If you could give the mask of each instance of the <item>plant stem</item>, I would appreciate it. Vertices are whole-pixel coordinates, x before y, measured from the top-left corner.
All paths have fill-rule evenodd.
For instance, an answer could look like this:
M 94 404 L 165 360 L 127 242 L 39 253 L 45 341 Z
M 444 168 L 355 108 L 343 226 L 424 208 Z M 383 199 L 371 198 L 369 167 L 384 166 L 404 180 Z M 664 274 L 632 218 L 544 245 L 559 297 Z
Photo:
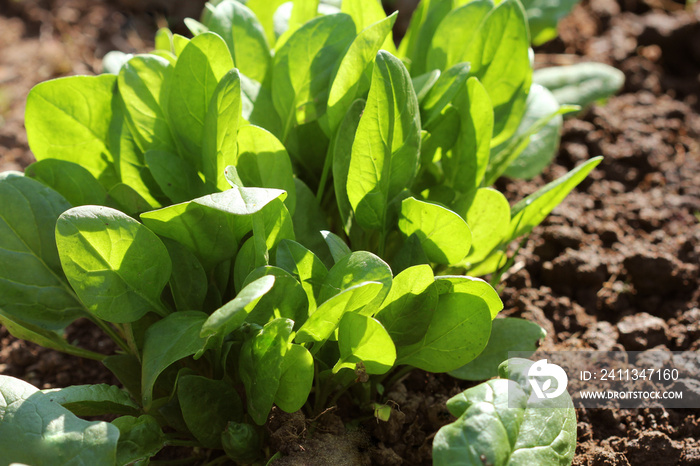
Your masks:
M 98 361 L 103 361 L 107 356 L 103 354 L 95 352 L 72 345 L 68 344 L 60 350 L 63 352 L 75 356 Z
M 102 330 L 106 334 L 123 350 L 127 352 L 130 352 L 129 346 L 127 344 L 119 334 L 112 328 L 110 324 L 101 320 L 101 319 L 90 316 L 90 320 Z

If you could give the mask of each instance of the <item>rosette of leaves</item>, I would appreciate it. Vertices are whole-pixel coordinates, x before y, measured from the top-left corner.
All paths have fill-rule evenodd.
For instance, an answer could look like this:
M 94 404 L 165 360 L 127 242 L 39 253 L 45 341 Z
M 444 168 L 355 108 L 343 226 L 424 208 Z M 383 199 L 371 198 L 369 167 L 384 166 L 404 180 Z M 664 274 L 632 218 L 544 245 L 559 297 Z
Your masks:
M 245 463 L 265 456 L 262 428 L 274 404 L 281 410 L 319 412 L 346 391 L 365 409 L 372 409 L 367 389 L 352 393 L 368 377 L 372 388 L 407 366 L 434 372 L 458 371 L 490 345 L 492 321 L 503 306 L 493 287 L 476 277 L 502 269 L 508 245 L 538 224 L 601 160 L 593 159 L 510 207 L 502 194 L 489 187 L 528 146 L 530 138 L 568 106 L 526 119 L 534 99 L 527 21 L 518 0 L 423 3 L 397 51 L 390 36 L 395 14 L 388 17 L 374 0 L 345 0 L 340 7 L 297 0 L 288 6 L 253 0 L 246 4 L 225 0 L 208 4 L 200 21 L 188 20 L 193 39 L 160 30 L 153 53 L 132 56 L 111 54 L 106 75 L 61 78 L 37 85 L 27 100 L 26 121 L 29 143 L 38 161 L 21 173 L 0 174 L 0 320 L 15 336 L 69 353 L 102 361 L 121 381 L 125 390 L 97 384 L 40 393 L 13 379 L 2 379 L 1 392 L 12 403 L 0 410 L 0 431 L 40 443 L 31 455 L 19 440 L 2 448 L 10 462 L 43 462 L 60 450 L 73 455 L 74 431 L 85 432 L 100 456 L 79 457 L 85 462 L 125 464 L 150 458 L 166 445 L 189 445 L 229 453 Z M 82 316 L 101 328 L 120 348 L 116 355 L 104 355 L 81 349 L 62 338 L 65 327 Z M 119 414 L 112 423 L 81 424 L 71 416 Z M 24 411 L 35 411 L 43 423 L 20 425 Z M 55 432 L 58 416 L 76 422 L 75 428 Z

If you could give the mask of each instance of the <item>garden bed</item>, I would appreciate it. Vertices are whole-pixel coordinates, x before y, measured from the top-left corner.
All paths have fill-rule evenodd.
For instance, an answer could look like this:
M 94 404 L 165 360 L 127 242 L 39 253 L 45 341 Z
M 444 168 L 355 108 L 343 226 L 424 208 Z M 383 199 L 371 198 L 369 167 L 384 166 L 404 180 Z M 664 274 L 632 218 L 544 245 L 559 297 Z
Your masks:
M 606 159 L 530 237 L 505 280 L 503 314 L 533 320 L 548 331 L 544 349 L 647 350 L 699 351 L 700 345 L 700 122 L 698 97 L 700 89 L 700 7 L 692 15 L 675 2 L 593 0 L 582 3 L 560 26 L 561 37 L 537 50 L 537 65 L 590 61 L 607 62 L 626 74 L 625 89 L 604 106 L 596 106 L 565 122 L 560 152 L 553 165 L 531 182 L 500 181 L 498 186 L 513 202 L 599 153 Z M 147 49 L 159 18 L 193 16 L 198 11 L 165 11 L 166 2 L 111 2 L 54 0 L 15 2 L 0 7 L 0 114 L 0 171 L 25 168 L 31 161 L 23 125 L 23 107 L 27 92 L 35 83 L 58 76 L 100 72 L 99 57 L 109 50 L 137 51 Z M 301 415 L 275 412 L 268 426 L 273 447 L 291 455 L 281 464 L 341 464 L 340 457 L 348 464 L 429 464 L 432 435 L 451 418 L 443 403 L 468 386 L 464 382 L 414 371 L 386 395 L 397 404 L 388 423 L 367 420 L 360 429 L 348 429 L 345 424 L 354 412 L 342 405 L 321 415 L 313 425 Z M 574 465 L 700 465 L 700 410 L 578 410 L 578 446 Z M 57 353 L 12 338 L 0 327 L 0 373 L 21 378 L 41 388 L 100 382 L 116 383 L 111 374 L 97 363 Z M 69 328 L 69 338 L 92 350 L 109 353 L 111 342 L 89 323 L 79 321 Z

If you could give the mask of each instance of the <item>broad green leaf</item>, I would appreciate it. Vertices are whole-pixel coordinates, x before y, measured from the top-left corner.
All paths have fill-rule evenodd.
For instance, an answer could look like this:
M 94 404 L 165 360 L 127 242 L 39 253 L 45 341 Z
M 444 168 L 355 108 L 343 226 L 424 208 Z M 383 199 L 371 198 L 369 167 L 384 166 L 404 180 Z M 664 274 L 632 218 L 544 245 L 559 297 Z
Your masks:
M 208 27 L 196 20 L 192 18 L 185 18 L 184 21 L 185 25 L 193 36 L 199 35 L 209 31 Z
M 394 272 L 401 272 L 410 267 L 420 265 L 425 265 L 430 263 L 421 245 L 420 239 L 415 235 L 411 235 L 403 243 L 393 259 L 391 266 Z
M 335 330 L 344 314 L 352 312 L 359 312 L 378 296 L 384 285 L 378 282 L 363 282 L 342 291 L 321 304 L 298 331 L 295 338 L 296 343 L 317 342 L 323 342 L 328 339 Z
M 390 267 L 381 258 L 367 251 L 357 251 L 345 256 L 340 260 L 330 269 L 322 287 L 318 302 L 324 302 L 340 292 L 363 282 L 374 281 L 382 283 L 384 288 L 378 297 L 382 301 L 387 294 L 392 282 L 392 273 Z
M 556 67 L 551 67 L 538 70 L 533 74 L 533 81 L 551 91 L 557 102 L 562 105 L 576 105 L 584 107 L 598 100 L 607 98 L 615 94 L 622 88 L 625 78 L 621 71 L 603 63 L 580 63 L 575 65 Z
M 117 444 L 119 433 L 118 429 L 106 422 L 89 422 L 78 418 L 65 408 L 51 401 L 50 397 L 24 381 L 8 376 L 0 375 L 0 447 L 3 465 L 18 464 L 40 464 L 63 465 L 88 464 L 115 464 Z
M 80 165 L 75 163 L 57 159 L 46 159 L 32 164 L 25 170 L 25 175 L 30 178 L 36 179 L 59 193 L 73 206 L 88 205 L 105 205 L 108 201 L 107 192 L 89 171 Z
M 539 174 L 552 160 L 556 154 L 560 138 L 560 134 L 563 124 L 563 117 L 558 113 L 541 129 L 530 137 L 528 145 L 507 168 L 503 174 L 512 178 L 529 179 Z M 537 84 L 532 84 L 527 100 L 525 113 L 514 137 L 536 123 L 540 119 L 556 113 L 559 108 L 559 104 L 552 94 L 545 88 Z
M 149 150 L 143 155 L 151 174 L 167 197 L 173 202 L 178 203 L 185 202 L 191 199 L 205 195 L 207 191 L 203 181 L 198 175 L 193 166 L 185 160 L 170 152 L 157 150 Z
M 423 127 L 429 127 L 431 122 L 440 115 L 444 109 L 465 86 L 469 73 L 469 63 L 458 63 L 439 74 L 439 77 L 430 88 L 421 104 L 421 119 Z
M 255 307 L 246 318 L 246 322 L 264 325 L 274 318 L 286 318 L 294 322 L 295 328 L 299 328 L 307 319 L 309 311 L 309 306 L 305 291 L 297 280 L 287 271 L 278 267 L 270 266 L 264 266 L 256 269 L 247 276 L 244 286 L 262 277 L 269 276 L 274 276 L 274 283 L 271 289 L 263 296 Z
M 314 253 L 297 242 L 285 239 L 281 241 L 277 248 L 276 257 L 276 265 L 290 273 L 299 281 L 307 296 L 309 305 L 308 312 L 311 315 L 317 309 L 317 299 L 320 293 L 322 285 L 328 273 L 327 269 L 323 263 Z
M 274 14 L 280 5 L 282 5 L 287 0 L 249 0 L 246 5 L 255 15 L 264 29 L 268 43 L 273 47 L 277 39 L 274 30 L 273 18 Z
M 357 28 L 358 34 L 370 26 L 380 21 L 384 20 L 387 16 L 385 11 L 381 2 L 377 0 L 344 0 L 340 3 L 341 11 L 351 16 Z M 382 44 L 382 48 L 396 55 L 396 50 L 393 41 L 393 37 L 390 35 L 386 37 L 386 41 Z
M 462 193 L 470 193 L 477 189 L 482 182 L 486 172 L 489 161 L 491 136 L 494 126 L 494 112 L 488 95 L 484 87 L 476 78 L 469 78 L 466 88 L 455 100 L 455 106 L 458 110 L 460 122 L 460 133 L 453 149 L 443 157 L 442 162 L 446 177 L 446 181 L 449 186 Z
M 201 328 L 200 337 L 206 339 L 205 345 L 194 357 L 199 358 L 207 348 L 220 348 L 225 337 L 241 325 L 256 306 L 262 297 L 270 291 L 275 281 L 275 277 L 270 275 L 265 275 L 247 284 L 237 295 L 234 299 L 212 313 L 206 320 Z
M 327 245 L 331 255 L 333 258 L 334 263 L 338 263 L 342 259 L 352 253 L 352 252 L 348 245 L 337 235 L 324 229 L 321 233 Z
M 537 46 L 557 37 L 557 25 L 574 7 L 578 0 L 558 0 L 554 1 L 536 0 L 523 0 L 522 3 L 525 10 L 528 21 L 532 44 Z
M 162 97 L 165 79 L 172 72 L 172 68 L 167 60 L 154 55 L 137 55 L 123 66 L 118 76 L 118 89 L 123 100 L 126 119 L 137 145 L 142 152 L 149 150 L 160 150 L 175 152 L 176 148 L 170 127 L 164 114 Z
M 427 69 L 447 70 L 462 62 L 466 61 L 464 57 L 467 49 L 478 33 L 480 27 L 486 17 L 494 7 L 494 2 L 490 0 L 474 0 L 449 12 L 440 23 L 432 37 L 426 57 Z
M 41 391 L 49 396 L 50 400 L 62 406 L 78 416 L 96 416 L 108 414 L 122 414 L 129 415 L 138 414 L 140 408 L 125 391 L 114 385 L 102 384 L 94 385 L 76 385 L 63 388 L 56 388 Z
M 36 181 L 13 172 L 0 173 L 0 256 L 3 266 L 0 270 L 0 308 L 10 317 L 50 330 L 60 330 L 85 313 L 83 307 L 64 277 L 56 247 L 55 234 L 55 224 L 60 214 L 71 207 L 69 203 L 58 193 Z
M 285 36 L 290 35 L 305 23 L 311 20 L 317 16 L 319 5 L 319 0 L 292 0 L 292 9 L 288 24 L 288 28 L 285 32 Z M 285 41 L 285 37 L 280 37 L 278 40 L 278 44 Z
M 462 293 L 450 293 L 441 295 L 426 333 L 420 341 L 408 346 L 402 346 L 398 348 L 397 365 L 407 364 L 431 372 L 446 372 L 457 369 L 473 359 L 480 354 L 486 345 L 490 334 L 491 326 L 491 316 L 486 302 L 478 296 Z
M 313 384 L 314 374 L 314 360 L 312 354 L 304 347 L 293 343 L 289 348 L 282 361 L 282 369 L 280 379 L 279 387 L 275 396 L 274 403 L 281 409 L 286 412 L 291 413 L 295 412 L 303 407 L 307 400 Z
M 256 424 L 263 425 L 266 421 L 279 387 L 282 370 L 283 361 L 291 343 L 293 321 L 286 319 L 275 319 L 264 326 L 262 330 L 243 344 L 240 355 L 240 376 L 245 386 L 247 401 L 248 413 Z
M 330 229 L 325 217 L 326 217 L 314 195 L 306 184 L 298 178 L 295 177 L 296 204 L 297 204 L 293 218 L 294 233 L 298 242 L 311 250 L 328 267 L 333 266 L 333 261 L 324 238 L 321 231 Z
M 512 207 L 509 231 L 506 238 L 513 239 L 528 233 L 550 213 L 602 160 L 602 156 L 593 158 L 572 170 L 565 175 L 549 183 L 534 193 L 522 200 Z
M 472 295 L 482 299 L 487 305 L 492 319 L 494 319 L 504 306 L 496 290 L 488 283 L 481 279 L 467 276 L 445 275 L 436 277 L 436 284 L 439 295 L 454 293 L 464 293 Z
M 115 354 L 104 359 L 102 362 L 106 368 L 112 372 L 133 397 L 140 400 L 141 386 L 141 365 L 139 360 L 134 355 L 128 354 Z
M 349 234 L 352 225 L 353 213 L 347 192 L 347 182 L 350 165 L 352 148 L 353 143 L 361 117 L 365 107 L 365 101 L 358 99 L 351 104 L 338 128 L 336 134 L 331 143 L 331 151 L 328 156 L 332 156 L 332 167 L 335 196 L 345 232 Z
M 262 446 L 262 437 L 259 432 L 259 428 L 248 423 L 238 423 L 232 422 L 227 425 L 226 429 L 222 434 L 222 444 L 227 457 L 241 464 L 249 464 L 260 458 L 262 454 L 261 450 Z
M 155 49 L 170 52 L 174 51 L 172 42 L 173 40 L 173 34 L 170 29 L 166 27 L 162 27 L 158 29 L 155 35 Z
M 510 138 L 517 128 L 524 112 L 525 103 L 532 79 L 532 71 L 529 55 L 529 40 L 526 17 L 521 4 L 516 0 L 504 0 L 496 6 L 481 24 L 460 60 L 471 63 L 471 75 L 477 77 L 487 91 L 493 106 L 494 114 L 494 123 L 492 147 Z
M 207 270 L 219 263 L 234 257 L 238 249 L 238 243 L 252 228 L 251 216 L 279 197 L 284 198 L 285 193 L 279 190 L 256 188 L 239 188 L 235 187 L 221 193 L 216 193 L 196 199 L 192 201 L 141 214 L 141 219 L 148 228 L 160 235 L 176 240 L 195 254 Z
M 76 76 L 61 78 L 40 83 L 31 90 L 27 99 L 25 114 L 25 123 L 29 145 L 37 160 L 52 158 L 74 162 L 84 167 L 107 189 L 118 181 L 114 165 L 114 158 L 108 147 L 109 129 L 113 114 L 113 95 L 118 77 L 108 74 L 98 76 Z
M 238 133 L 238 153 L 232 164 L 235 165 L 242 182 L 246 185 L 267 188 L 275 188 L 285 190 L 288 194 L 285 203 L 291 215 L 295 213 L 296 199 L 296 192 L 291 160 L 285 148 L 279 140 L 265 129 L 252 125 L 241 127 Z
M 467 224 L 459 215 L 448 209 L 435 204 L 421 201 L 411 197 L 401 203 L 401 212 L 398 223 L 398 229 L 408 237 L 414 234 L 420 239 L 421 245 L 427 256 L 431 261 L 443 264 L 455 264 L 462 260 L 467 254 L 471 246 L 471 232 Z
M 225 39 L 236 67 L 245 75 L 259 82 L 264 80 L 271 62 L 270 48 L 265 37 L 265 31 L 253 12 L 246 6 L 238 2 L 226 0 L 211 8 L 208 3 L 206 7 L 211 13 L 211 17 L 206 23 L 210 31 L 215 32 Z
M 331 85 L 328 97 L 328 134 L 334 134 L 355 99 L 363 96 L 369 87 L 369 81 L 363 78 L 372 66 L 377 53 L 385 40 L 390 34 L 396 19 L 397 12 L 386 18 L 382 9 L 381 17 L 376 23 L 369 25 L 365 28 L 361 25 L 356 24 L 360 32 L 351 44 L 338 66 L 331 79 Z M 373 4 L 379 6 L 377 0 L 363 0 L 367 4 Z M 353 3 L 361 3 L 356 0 Z
M 412 82 L 418 101 L 422 104 L 425 99 L 432 88 L 438 80 L 441 74 L 441 70 L 433 70 L 426 73 L 412 78 Z
M 169 282 L 170 288 L 177 310 L 181 311 L 190 310 L 198 310 L 203 308 L 208 286 L 208 281 L 206 273 L 203 267 L 195 255 L 188 249 L 179 243 L 168 238 L 161 238 L 168 251 L 172 264 L 172 272 Z
M 234 65 L 224 41 L 215 33 L 205 33 L 195 37 L 185 45 L 169 78 L 166 83 L 168 89 L 166 103 L 166 107 L 170 125 L 184 146 L 188 160 L 199 170 L 205 118 L 213 95 L 219 82 Z
M 461 214 L 468 224 L 472 234 L 472 247 L 464 261 L 475 264 L 483 260 L 505 239 L 510 221 L 510 207 L 505 196 L 495 189 L 487 188 L 481 188 L 476 191 L 474 198 L 466 210 L 466 212 L 458 206 L 454 210 Z
M 83 206 L 71 209 L 61 215 L 56 223 L 56 241 L 62 266 L 72 287 L 90 312 L 97 317 L 106 321 L 119 323 L 136 321 L 150 311 L 164 316 L 167 312 L 159 298 L 170 277 L 171 271 L 171 262 L 166 248 L 154 233 L 132 218 L 116 210 L 105 207 Z
M 565 392 L 557 398 L 540 400 L 529 396 L 530 390 L 527 380 L 520 375 L 508 374 L 513 380 L 495 379 L 473 387 L 447 401 L 448 410 L 459 419 L 453 423 L 444 426 L 437 434 L 433 443 L 433 463 L 437 466 L 457 465 L 480 466 L 485 463 L 502 466 L 523 466 L 537 464 L 568 466 L 573 459 L 576 442 L 576 416 L 570 396 Z M 511 359 L 499 367 L 500 374 L 505 376 L 504 365 L 507 369 L 516 362 L 526 371 L 533 361 Z
M 432 270 L 429 265 L 417 265 L 406 269 L 394 277 L 391 288 L 379 311 L 375 316 L 377 320 L 381 322 L 397 346 L 405 346 L 415 343 L 424 336 L 433 316 L 433 311 L 438 302 L 438 294 Z
M 417 101 L 409 75 L 402 63 L 387 52 L 380 51 L 377 55 L 366 107 L 360 121 L 353 144 L 347 182 L 347 193 L 357 221 L 363 228 L 383 230 L 386 226 L 388 205 L 404 188 L 410 185 L 417 171 L 420 146 L 420 119 Z
M 190 39 L 186 37 L 179 34 L 173 34 L 172 39 L 174 56 L 179 57 L 186 46 L 190 41 Z
M 235 165 L 237 150 L 237 135 L 240 121 L 242 101 L 241 94 L 241 79 L 237 69 L 232 69 L 225 74 L 217 86 L 211 99 L 204 121 L 204 127 L 202 145 L 202 173 L 209 187 L 222 191 L 229 187 L 224 174 L 226 166 Z
M 177 389 L 178 398 L 183 417 L 189 430 L 202 445 L 207 448 L 221 448 L 221 435 L 229 421 L 242 421 L 243 413 L 242 403 L 238 394 L 234 387 L 224 381 L 210 379 L 205 377 L 193 375 L 179 377 Z
M 383 374 L 392 368 L 396 358 L 396 349 L 390 335 L 380 322 L 371 317 L 354 313 L 345 313 L 338 326 L 338 341 L 340 352 L 340 359 L 332 371 L 336 372 L 345 366 L 354 369 L 356 363 L 363 362 L 365 370 L 368 374 Z
M 143 415 L 138 417 L 130 416 L 123 416 L 112 421 L 112 425 L 116 426 L 119 430 L 119 440 L 117 446 L 117 464 L 131 464 L 136 461 L 141 460 L 146 460 L 160 451 L 166 442 L 166 437 L 154 416 L 147 415 Z
M 184 311 L 174 313 L 150 326 L 145 332 L 142 361 L 142 404 L 147 411 L 153 400 L 153 387 L 159 375 L 169 366 L 179 360 L 192 355 L 204 346 L 205 341 L 199 335 L 203 325 L 208 316 L 202 312 L 196 311 Z
M 498 366 L 509 357 L 509 352 L 535 352 L 538 342 L 546 336 L 546 331 L 534 322 L 518 318 L 494 319 L 490 338 L 485 349 L 476 359 L 458 369 L 450 372 L 451 376 L 464 380 L 482 381 L 498 376 Z
M 272 92 L 274 106 L 281 118 L 283 125 L 282 142 L 286 142 L 287 137 L 292 127 L 318 119 L 326 112 L 330 77 L 336 63 L 355 36 L 355 28 L 351 18 L 345 14 L 334 14 L 313 19 L 298 29 L 276 53 L 273 61 Z
M 453 0 L 423 0 L 416 11 L 415 11 L 408 29 L 404 38 L 399 48 L 399 55 L 408 58 L 411 64 L 410 68 L 412 76 L 417 76 L 432 70 L 427 66 L 427 62 L 430 51 L 430 45 L 433 37 L 442 21 L 453 8 Z

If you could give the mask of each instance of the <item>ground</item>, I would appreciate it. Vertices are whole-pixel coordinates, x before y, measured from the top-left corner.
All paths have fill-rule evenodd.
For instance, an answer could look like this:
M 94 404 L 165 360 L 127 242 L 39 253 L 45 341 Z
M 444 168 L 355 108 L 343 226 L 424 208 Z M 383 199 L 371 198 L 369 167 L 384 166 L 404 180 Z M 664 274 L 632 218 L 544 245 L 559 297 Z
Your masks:
M 531 319 L 547 330 L 545 349 L 645 350 L 666 348 L 675 351 L 700 350 L 700 120 L 700 38 L 699 7 L 693 12 L 670 0 L 586 0 L 561 24 L 559 38 L 537 49 L 536 65 L 597 61 L 611 64 L 626 73 L 625 89 L 602 106 L 597 104 L 565 122 L 561 148 L 554 164 L 534 181 L 499 181 L 498 186 L 514 202 L 587 159 L 602 154 L 606 158 L 583 184 L 533 233 L 505 281 L 503 314 Z M 27 145 L 22 116 L 26 94 L 35 83 L 58 76 L 100 72 L 100 57 L 109 50 L 138 51 L 148 48 L 156 26 L 198 13 L 199 2 L 62 0 L 3 1 L 0 10 L 0 171 L 24 169 L 33 159 Z M 431 438 L 440 426 L 452 420 L 443 403 L 468 385 L 450 378 L 415 371 L 386 394 L 396 405 L 389 422 L 364 421 L 357 430 L 345 427 L 350 409 L 342 404 L 321 416 L 310 435 L 310 423 L 299 413 L 292 415 L 275 412 L 269 424 L 272 446 L 290 455 L 283 464 L 340 464 L 339 456 L 348 464 L 429 464 Z M 574 465 L 700 465 L 700 409 L 578 410 L 578 444 Z M 0 373 L 20 377 L 42 388 L 97 382 L 117 383 L 100 365 L 15 340 L 0 327 Z M 95 350 L 110 351 L 109 342 L 89 323 L 79 322 L 69 328 L 69 338 Z

